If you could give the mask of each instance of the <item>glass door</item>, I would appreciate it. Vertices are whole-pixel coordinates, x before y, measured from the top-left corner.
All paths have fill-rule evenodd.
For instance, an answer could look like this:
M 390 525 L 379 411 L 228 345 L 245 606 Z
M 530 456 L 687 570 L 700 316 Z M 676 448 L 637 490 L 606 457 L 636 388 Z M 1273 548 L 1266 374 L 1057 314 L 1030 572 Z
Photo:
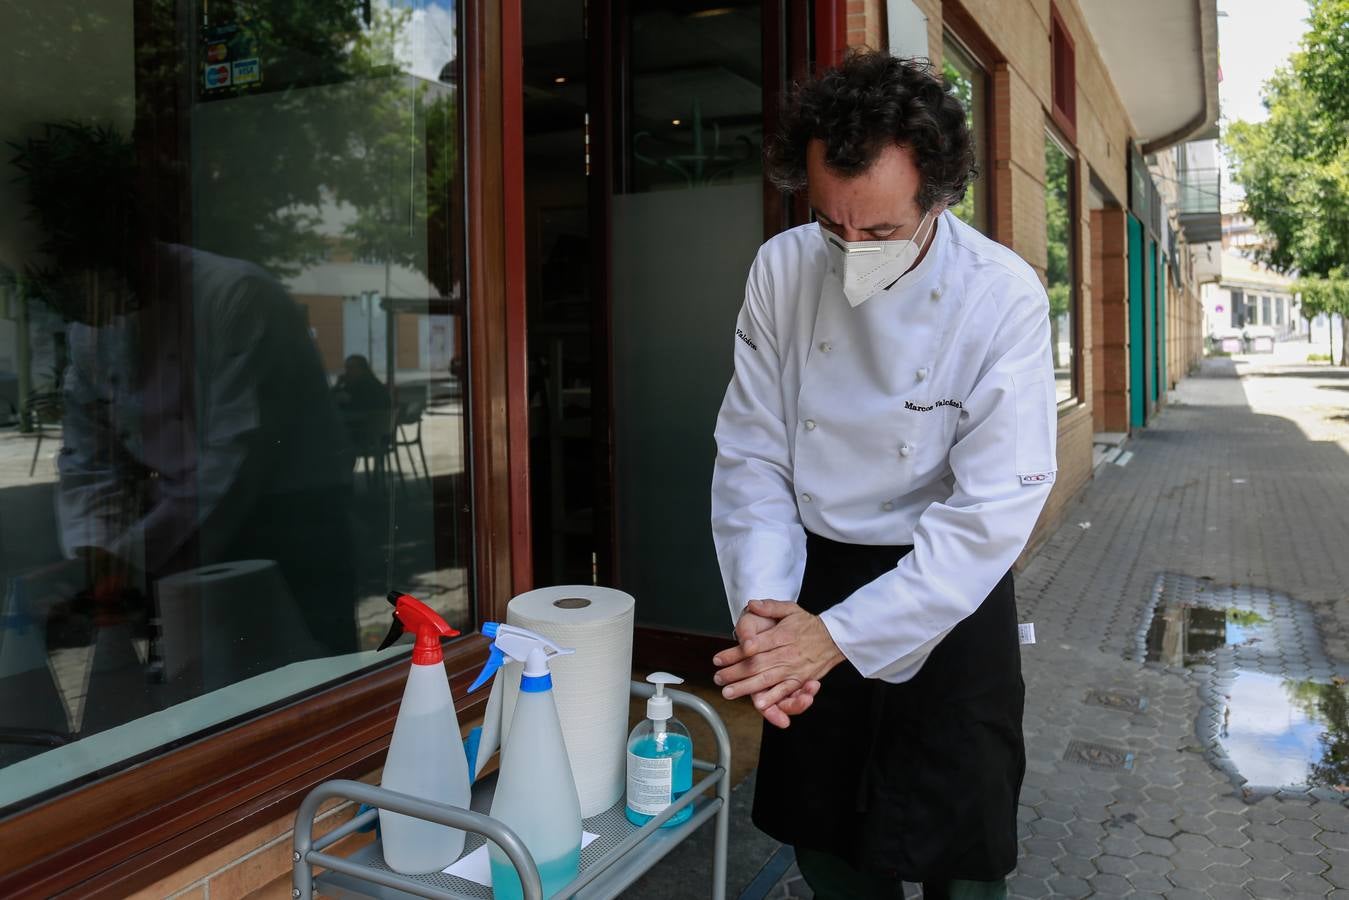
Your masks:
M 763 238 L 764 5 L 757 0 L 719 0 L 703 3 L 680 0 L 633 0 L 620 6 L 615 22 L 620 90 L 614 134 L 615 175 L 610 246 L 615 512 L 619 583 L 638 598 L 638 622 L 658 627 L 725 633 L 728 615 L 709 527 L 714 421 L 732 371 L 732 338 L 748 269 Z

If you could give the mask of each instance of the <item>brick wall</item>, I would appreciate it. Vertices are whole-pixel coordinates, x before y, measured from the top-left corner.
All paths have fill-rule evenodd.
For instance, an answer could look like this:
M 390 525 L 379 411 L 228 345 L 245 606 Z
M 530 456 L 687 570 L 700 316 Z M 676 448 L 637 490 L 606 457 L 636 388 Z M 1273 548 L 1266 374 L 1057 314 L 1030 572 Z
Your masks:
M 338 296 L 295 294 L 293 299 L 306 310 L 309 326 L 313 330 L 325 371 L 331 375 L 342 371 L 344 359 L 343 350 L 343 298 Z
M 1127 214 L 1120 208 L 1093 211 L 1093 240 L 1099 244 L 1100 257 L 1096 266 L 1099 289 L 1094 293 L 1096 326 L 1094 334 L 1096 370 L 1102 380 L 1094 392 L 1093 411 L 1096 430 L 1108 432 L 1128 432 L 1129 417 L 1127 388 L 1129 383 L 1127 269 Z
M 291 860 L 294 813 L 280 817 L 133 895 L 131 900 L 162 900 L 166 898 L 193 900 L 286 900 L 291 897 Z M 351 803 L 335 801 L 322 808 L 315 832 L 316 836 L 328 833 L 354 816 L 357 808 Z M 333 853 L 346 854 L 373 839 L 373 834 L 356 834 L 343 839 L 330 848 Z M 378 773 L 362 780 L 377 782 Z
M 1117 206 L 1128 198 L 1127 146 L 1133 127 L 1075 1 L 1054 4 L 1076 43 L 1076 121 L 1078 245 L 1076 331 L 1080 404 L 1059 417 L 1059 477 L 1034 541 L 1056 524 L 1068 502 L 1091 477 L 1092 435 L 1096 429 L 1127 430 L 1127 361 L 1122 344 L 1107 348 L 1112 337 L 1127 337 L 1124 213 L 1116 208 L 1109 217 L 1093 216 L 1082 196 L 1092 175 Z M 1044 143 L 1051 105 L 1050 0 L 961 0 L 960 5 L 1002 57 L 990 73 L 994 104 L 989 165 L 995 174 L 994 237 L 1017 252 L 1044 278 L 1047 259 L 1044 190 Z M 870 36 L 885 33 L 882 4 L 866 0 L 850 0 L 849 43 L 878 46 Z M 944 26 L 941 0 L 920 0 L 919 5 L 928 17 L 930 56 L 940 60 Z M 1190 346 L 1186 325 L 1178 321 L 1175 329 L 1177 372 L 1181 372 L 1181 348 Z
M 847 0 L 847 45 L 854 48 L 863 47 L 878 49 L 886 47 L 884 0 Z

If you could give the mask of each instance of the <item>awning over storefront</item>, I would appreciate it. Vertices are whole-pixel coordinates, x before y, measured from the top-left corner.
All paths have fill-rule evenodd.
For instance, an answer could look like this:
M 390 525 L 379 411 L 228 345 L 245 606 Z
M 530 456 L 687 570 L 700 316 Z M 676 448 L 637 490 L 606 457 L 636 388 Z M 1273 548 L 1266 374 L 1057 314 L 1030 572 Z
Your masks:
M 1195 137 L 1212 127 L 1218 118 L 1218 36 L 1216 0 L 1135 0 L 1126 4 L 1113 0 L 1080 0 L 1083 14 L 1134 126 L 1136 139 L 1145 155 Z

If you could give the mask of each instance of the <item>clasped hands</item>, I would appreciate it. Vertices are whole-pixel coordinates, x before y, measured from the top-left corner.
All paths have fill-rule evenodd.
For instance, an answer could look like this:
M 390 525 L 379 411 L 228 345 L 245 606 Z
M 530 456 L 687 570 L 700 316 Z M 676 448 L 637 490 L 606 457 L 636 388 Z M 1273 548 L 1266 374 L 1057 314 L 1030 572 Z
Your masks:
M 728 700 L 750 695 L 756 708 L 767 721 L 780 728 L 789 727 L 791 717 L 803 713 L 811 706 L 820 687 L 820 679 L 845 658 L 820 618 L 802 609 L 795 603 L 772 600 L 754 600 L 749 603 L 736 626 L 737 645 L 716 655 L 712 661 L 718 670 L 714 678 Z

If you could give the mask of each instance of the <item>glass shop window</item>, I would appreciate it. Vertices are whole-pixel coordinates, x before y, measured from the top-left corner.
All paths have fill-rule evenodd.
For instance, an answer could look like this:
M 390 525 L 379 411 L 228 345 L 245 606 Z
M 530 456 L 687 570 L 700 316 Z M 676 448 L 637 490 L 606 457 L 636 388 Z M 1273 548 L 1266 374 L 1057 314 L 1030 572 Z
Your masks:
M 1047 270 L 1047 289 L 1050 302 L 1051 330 L 1051 345 L 1056 384 L 1056 397 L 1061 404 L 1077 396 L 1077 366 L 1075 340 L 1077 301 L 1074 285 L 1076 242 L 1073 160 L 1063 146 L 1050 134 L 1045 137 L 1045 182 Z
M 0 137 L 12 147 L 0 160 L 0 692 L 0 811 L 18 807 L 397 658 L 399 651 L 375 652 L 391 621 L 385 594 L 394 589 L 419 595 L 460 629 L 472 629 L 466 395 L 459 15 L 457 0 L 209 0 L 151 0 L 117 9 L 64 4 L 62 16 L 32 14 L 2 38 L 8 53 L 24 56 L 0 115 Z
M 967 123 L 974 140 L 979 175 L 970 185 L 963 200 L 951 209 L 954 214 L 983 233 L 988 234 L 989 177 L 988 168 L 989 125 L 987 117 L 989 77 L 970 52 L 953 36 L 948 33 L 945 37 L 943 52 L 942 72 L 950 92 L 954 93 L 966 109 Z

